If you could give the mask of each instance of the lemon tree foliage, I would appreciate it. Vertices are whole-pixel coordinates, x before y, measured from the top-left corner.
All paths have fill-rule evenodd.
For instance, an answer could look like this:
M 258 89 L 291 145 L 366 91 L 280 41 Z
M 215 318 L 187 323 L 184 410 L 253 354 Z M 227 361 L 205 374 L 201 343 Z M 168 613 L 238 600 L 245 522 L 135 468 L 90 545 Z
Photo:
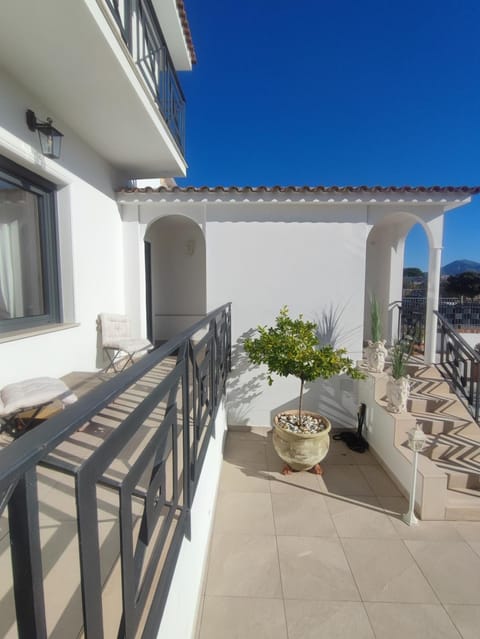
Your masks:
M 257 327 L 258 336 L 244 340 L 244 348 L 252 364 L 267 365 L 267 379 L 270 386 L 273 382 L 273 374 L 285 377 L 292 375 L 300 380 L 299 416 L 301 414 L 304 384 L 319 379 L 328 379 L 336 375 L 345 374 L 355 379 L 361 379 L 365 377 L 355 366 L 352 360 L 346 356 L 346 349 L 334 349 L 332 345 L 320 346 L 317 334 L 317 325 L 313 322 L 304 320 L 302 314 L 296 319 L 290 318 L 288 309 L 285 305 L 280 311 L 273 327 L 261 326 Z

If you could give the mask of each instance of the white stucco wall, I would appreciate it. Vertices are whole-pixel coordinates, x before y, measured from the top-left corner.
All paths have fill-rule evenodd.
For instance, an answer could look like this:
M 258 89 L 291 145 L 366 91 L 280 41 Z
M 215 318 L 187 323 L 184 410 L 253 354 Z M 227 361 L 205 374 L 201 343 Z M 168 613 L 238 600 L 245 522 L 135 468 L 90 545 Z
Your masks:
M 37 152 L 38 139 L 36 134 L 29 131 L 25 122 L 25 110 L 30 107 L 40 114 L 46 113 L 44 109 L 28 91 L 4 73 L 0 72 L 0 154 L 57 184 L 59 189 L 57 195 L 58 229 L 60 252 L 60 269 L 64 323 L 77 324 L 65 330 L 30 336 L 13 336 L 13 340 L 4 342 L 0 333 L 0 386 L 14 381 L 39 375 L 60 376 L 72 371 L 93 370 L 98 366 L 96 320 L 99 312 L 124 312 L 125 303 L 122 240 L 123 228 L 114 192 L 117 180 L 110 167 L 89 147 L 62 123 L 61 118 L 49 112 L 55 119 L 55 124 L 65 134 L 61 159 L 57 161 L 48 160 Z
M 477 332 L 461 332 L 461 330 L 459 334 L 473 349 L 477 344 L 480 344 L 480 330 Z
M 213 520 L 223 452 L 224 436 L 227 427 L 225 406 L 223 401 L 219 408 L 215 424 L 214 435 L 210 442 L 197 488 L 191 513 L 191 539 L 183 540 L 158 634 L 158 639 L 194 639 L 195 628 L 200 608 L 202 587 L 205 574 L 205 568 L 209 547 L 209 542 Z
M 232 302 L 232 335 L 234 354 L 228 394 L 228 416 L 230 424 L 271 425 L 272 416 L 282 408 L 294 406 L 299 392 L 298 381 L 292 378 L 278 379 L 269 388 L 258 368 L 247 368 L 240 341 L 259 324 L 272 324 L 282 305 L 287 305 L 294 316 L 303 313 L 305 318 L 318 322 L 320 336 L 340 347 L 345 347 L 354 359 L 361 357 L 363 330 L 363 312 L 366 226 L 361 208 L 336 207 L 302 204 L 250 206 L 239 204 L 227 209 L 215 204 L 207 209 L 207 275 L 209 308 L 213 308 L 228 300 Z M 352 381 L 340 379 L 308 385 L 306 390 L 305 409 L 319 410 L 337 422 L 350 424 L 355 407 Z

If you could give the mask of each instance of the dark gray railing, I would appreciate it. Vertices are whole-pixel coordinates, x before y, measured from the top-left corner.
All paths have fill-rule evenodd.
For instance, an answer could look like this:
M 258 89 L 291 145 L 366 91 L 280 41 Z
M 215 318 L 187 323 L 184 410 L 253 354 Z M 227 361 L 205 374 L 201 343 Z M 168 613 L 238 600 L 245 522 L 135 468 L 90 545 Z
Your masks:
M 172 61 L 154 9 L 150 0 L 105 0 L 117 24 L 119 31 L 153 96 L 156 101 L 170 131 L 183 154 L 185 149 L 185 99 Z
M 480 416 L 480 353 L 475 350 L 458 334 L 453 326 L 440 313 L 436 313 L 438 320 L 438 326 L 440 337 L 440 359 L 439 364 L 446 376 L 452 383 L 456 392 L 465 399 L 474 418 L 478 423 Z
M 458 328 L 480 328 L 480 302 L 471 301 L 471 300 L 466 301 L 460 298 L 455 298 L 439 297 L 438 311 L 449 323 Z M 424 322 L 426 307 L 426 297 L 403 297 L 401 302 L 402 312 L 402 321 L 407 325 L 420 324 L 424 327 Z
M 14 609 L 9 617 L 8 606 L 2 605 L 0 630 L 15 629 L 20 639 L 47 638 L 48 597 L 44 590 L 44 577 L 52 567 L 52 548 L 41 544 L 40 512 L 64 512 L 65 502 L 56 505 L 46 489 L 71 482 L 72 514 L 77 528 L 74 557 L 69 558 L 68 571 L 79 565 L 78 620 L 86 639 L 102 639 L 105 634 L 126 638 L 156 636 L 182 540 L 196 533 L 190 530 L 190 510 L 230 368 L 231 334 L 230 305 L 225 305 L 119 374 L 100 385 L 63 411 L 0 450 L 0 516 L 8 505 L 7 528 L 10 540 Z M 102 600 L 107 589 L 115 585 L 118 592 L 118 616 L 113 627 Z M 103 493 L 108 494 L 108 518 L 115 532 L 112 539 L 100 533 L 99 512 Z M 53 627 L 54 636 L 77 636 L 81 628 L 68 626 L 62 631 Z M 63 583 L 57 582 L 53 598 L 62 591 Z M 57 523 L 59 527 L 67 525 L 62 514 Z M 58 552 L 65 550 L 60 542 Z

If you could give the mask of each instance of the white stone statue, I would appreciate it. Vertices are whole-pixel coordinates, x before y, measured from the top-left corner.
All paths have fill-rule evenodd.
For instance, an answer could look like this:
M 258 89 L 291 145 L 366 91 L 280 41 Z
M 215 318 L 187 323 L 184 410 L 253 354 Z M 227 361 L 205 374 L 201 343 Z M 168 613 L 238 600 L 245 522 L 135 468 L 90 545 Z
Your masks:
M 402 413 L 407 411 L 407 401 L 409 396 L 410 386 L 410 377 L 408 376 L 396 379 L 391 376 L 390 375 L 387 384 L 387 411 L 394 413 Z
M 381 373 L 384 369 L 386 358 L 388 352 L 385 346 L 385 340 L 381 340 L 374 342 L 369 340 L 368 345 L 366 349 L 366 353 L 368 370 L 371 372 Z

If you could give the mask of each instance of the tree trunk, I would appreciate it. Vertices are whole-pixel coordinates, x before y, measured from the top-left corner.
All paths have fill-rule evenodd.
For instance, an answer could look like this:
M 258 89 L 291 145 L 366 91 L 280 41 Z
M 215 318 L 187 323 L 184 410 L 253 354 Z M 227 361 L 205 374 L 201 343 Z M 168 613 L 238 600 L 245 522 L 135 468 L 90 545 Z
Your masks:
M 304 379 L 301 379 L 300 395 L 299 402 L 299 410 L 298 414 L 299 426 L 301 426 L 302 405 L 303 401 Z

